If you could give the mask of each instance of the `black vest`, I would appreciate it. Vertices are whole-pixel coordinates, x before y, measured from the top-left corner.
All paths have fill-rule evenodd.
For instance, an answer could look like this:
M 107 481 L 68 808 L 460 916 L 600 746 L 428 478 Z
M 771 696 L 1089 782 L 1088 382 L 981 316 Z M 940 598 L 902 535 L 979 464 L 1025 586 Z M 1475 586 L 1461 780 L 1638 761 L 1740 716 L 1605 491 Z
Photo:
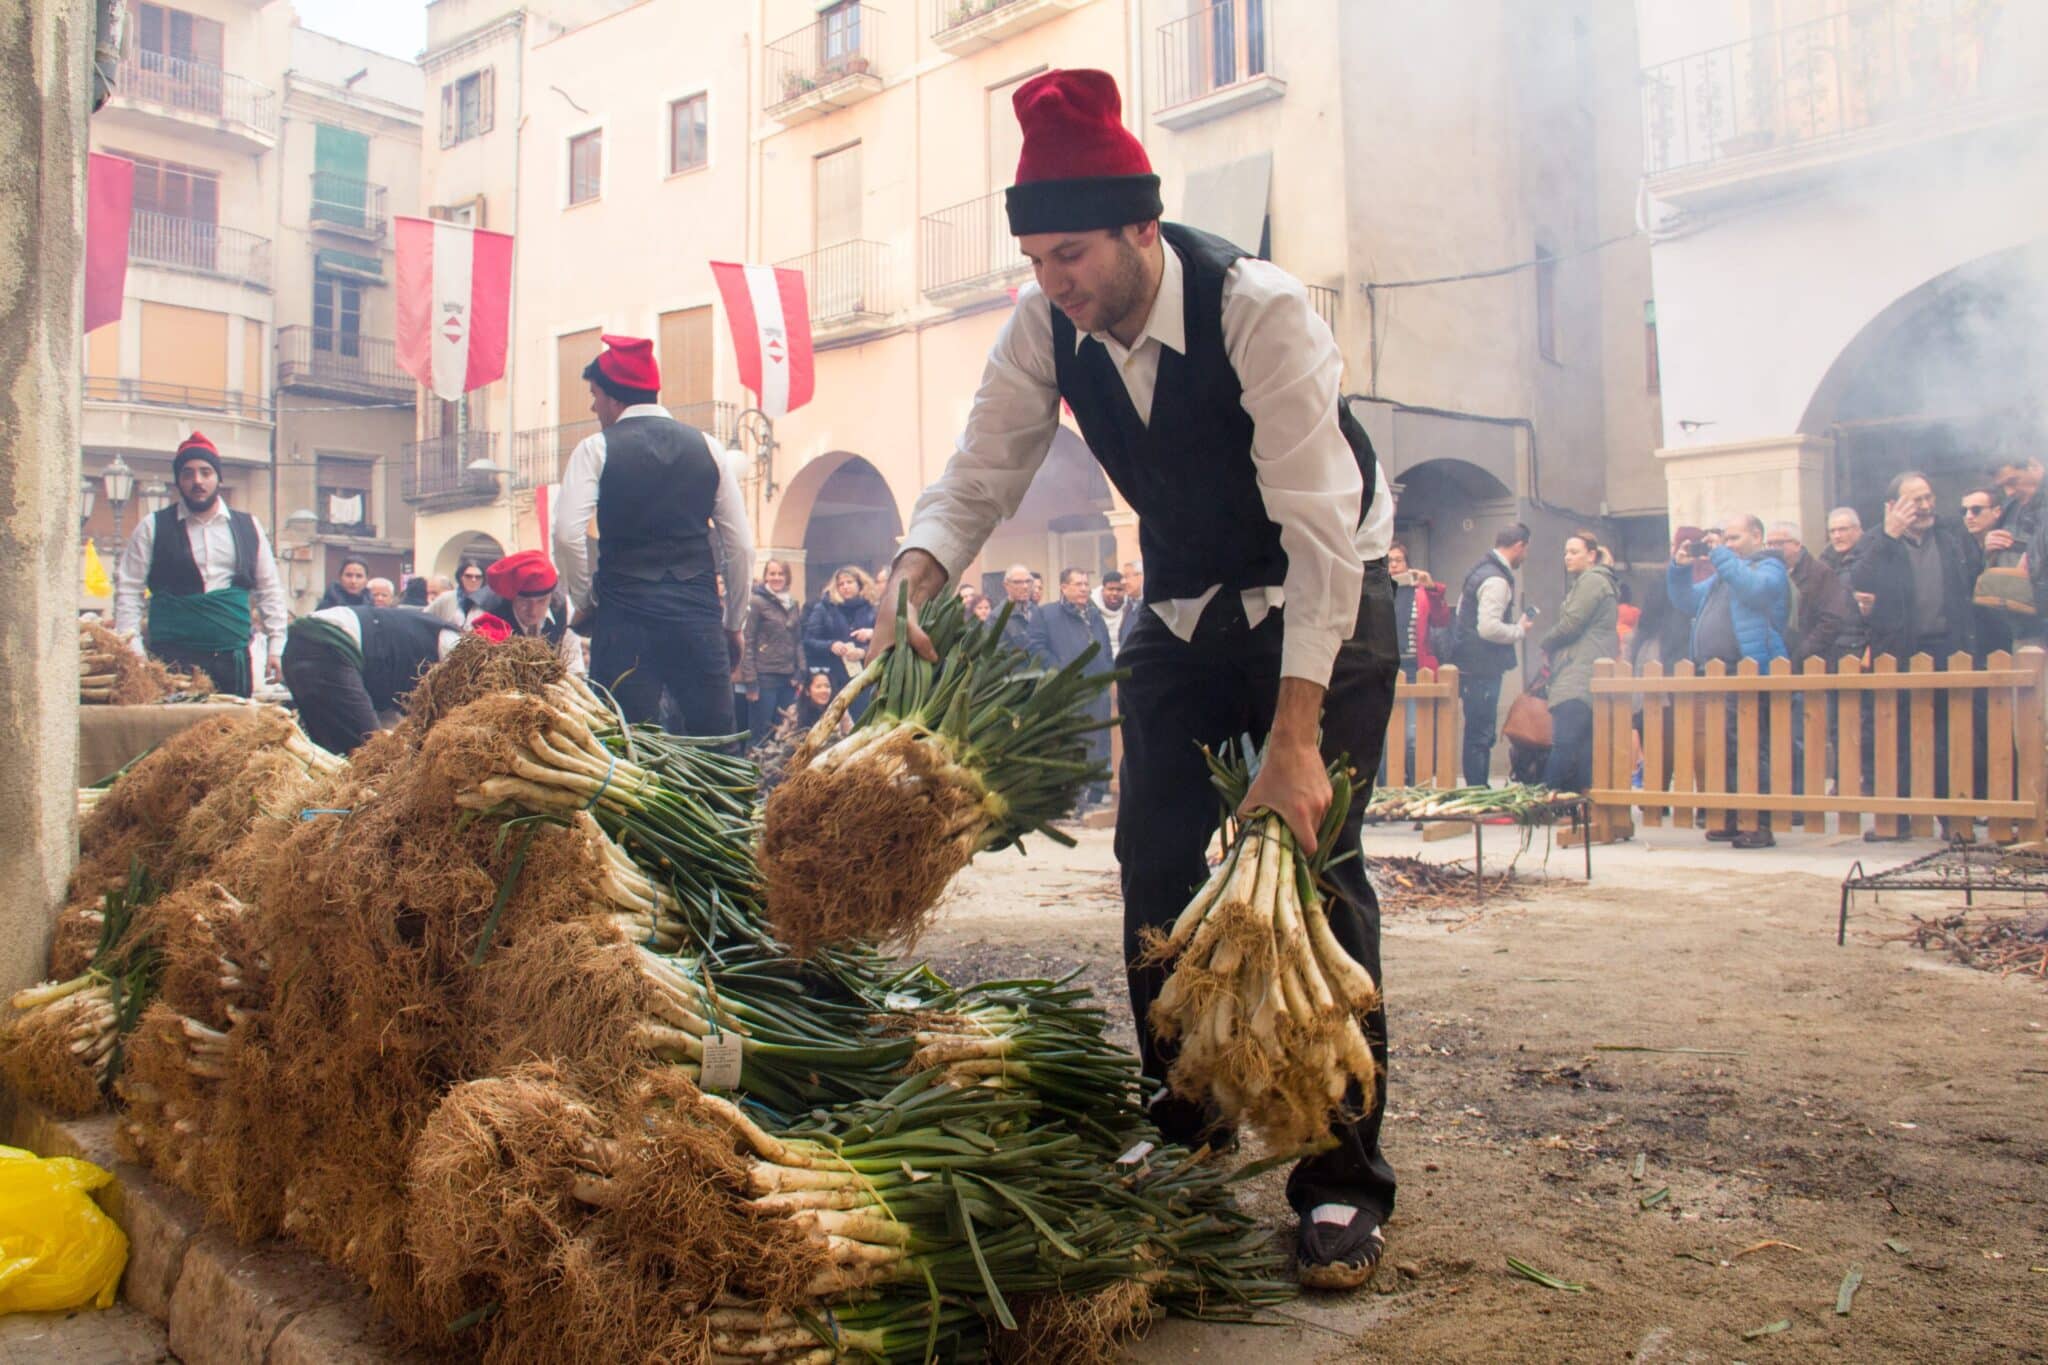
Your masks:
M 694 428 L 665 418 L 644 416 L 621 419 L 605 431 L 606 459 L 598 481 L 598 541 L 596 578 L 601 601 L 606 578 L 648 581 L 686 581 L 716 571 L 710 544 L 710 525 L 721 469 L 704 436 Z
M 156 512 L 152 556 L 146 583 L 150 593 L 177 596 L 197 596 L 205 591 L 202 575 L 194 557 L 184 524 L 179 517 L 179 504 L 175 503 Z M 236 557 L 230 585 L 247 590 L 254 589 L 258 541 L 257 529 L 252 515 L 229 508 L 228 515 Z
M 452 628 L 443 621 L 415 608 L 351 607 L 360 625 L 364 685 L 375 708 L 388 709 L 413 688 L 423 670 L 439 661 L 441 633 Z
M 1457 640 L 1452 661 L 1463 671 L 1479 676 L 1500 677 L 1512 670 L 1517 662 L 1516 646 L 1487 640 L 1478 633 L 1478 591 L 1489 578 L 1501 578 L 1509 581 L 1510 593 L 1500 618 L 1505 624 L 1514 620 L 1512 576 L 1490 552 L 1468 573 L 1461 589 L 1457 617 Z
M 1242 405 L 1242 386 L 1229 358 L 1222 327 L 1222 294 L 1226 273 L 1246 253 L 1219 237 L 1169 222 L 1161 227 L 1165 247 L 1178 253 L 1183 269 L 1185 356 L 1162 346 L 1150 422 L 1142 422 L 1105 347 L 1090 337 L 1075 348 L 1076 328 L 1057 307 L 1051 309 L 1056 382 L 1094 456 L 1138 515 L 1148 599 L 1195 598 L 1216 584 L 1233 591 L 1283 584 L 1288 564 L 1278 525 L 1265 515 L 1252 457 L 1254 424 Z M 1337 418 L 1363 477 L 1360 522 L 1376 493 L 1376 462 L 1369 438 L 1340 399 Z

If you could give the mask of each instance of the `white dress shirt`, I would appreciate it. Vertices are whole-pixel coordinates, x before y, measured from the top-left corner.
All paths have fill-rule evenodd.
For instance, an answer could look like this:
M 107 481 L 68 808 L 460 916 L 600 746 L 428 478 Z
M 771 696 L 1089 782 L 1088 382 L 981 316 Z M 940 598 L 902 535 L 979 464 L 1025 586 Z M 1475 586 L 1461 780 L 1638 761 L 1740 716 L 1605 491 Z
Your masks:
M 572 453 L 561 486 L 560 504 L 554 517 L 554 559 L 573 613 L 595 604 L 589 529 L 597 510 L 599 482 L 606 456 L 605 434 L 601 431 L 583 439 Z M 723 605 L 726 630 L 742 629 L 752 577 L 754 542 L 739 483 L 724 447 L 707 433 L 705 438 L 720 472 L 711 521 L 714 555 L 728 589 Z M 657 404 L 637 404 L 624 409 L 620 418 L 647 417 L 675 420 L 667 409 Z
M 229 510 L 224 498 L 218 498 L 207 514 L 195 515 L 181 497 L 176 504 L 176 515 L 186 533 L 204 592 L 218 591 L 231 586 L 236 560 Z M 116 631 L 129 636 L 137 654 L 146 653 L 140 638 L 145 588 L 154 552 L 156 516 L 144 516 L 124 547 L 117 563 L 114 626 Z M 282 659 L 288 618 L 282 585 L 266 534 L 258 522 L 251 598 L 268 640 L 268 657 L 273 663 Z
M 1341 356 L 1327 325 L 1314 313 L 1302 284 L 1268 262 L 1243 257 L 1226 274 L 1222 294 L 1222 336 L 1254 426 L 1252 458 L 1266 516 L 1277 524 L 1288 563 L 1283 585 L 1248 589 L 1242 595 L 1246 619 L 1255 627 L 1275 606 L 1288 606 L 1280 672 L 1326 686 L 1338 649 L 1356 625 L 1364 558 L 1383 558 L 1392 536 L 1393 502 L 1383 471 L 1371 512 L 1360 524 L 1362 482 L 1352 450 L 1337 425 Z M 920 496 L 902 547 L 925 549 L 957 578 L 999 522 L 1014 514 L 1056 435 L 1060 408 L 1053 354 L 1051 305 L 1035 284 L 1026 284 L 992 349 L 965 430 L 943 475 Z M 1094 334 L 1116 367 L 1139 418 L 1149 424 L 1162 346 L 1186 354 L 1183 266 L 1172 246 L 1162 243 L 1163 273 L 1154 306 L 1135 345 L 1127 348 L 1109 334 Z M 1189 639 L 1218 584 L 1194 598 L 1145 602 L 1181 640 Z

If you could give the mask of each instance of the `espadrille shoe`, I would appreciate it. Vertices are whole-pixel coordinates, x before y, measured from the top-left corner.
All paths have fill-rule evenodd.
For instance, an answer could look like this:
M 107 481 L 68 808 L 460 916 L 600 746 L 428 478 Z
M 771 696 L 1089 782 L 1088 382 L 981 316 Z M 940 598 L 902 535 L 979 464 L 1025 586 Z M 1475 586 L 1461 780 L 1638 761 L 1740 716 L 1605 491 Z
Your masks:
M 1342 1204 L 1325 1204 L 1314 1207 L 1301 1220 L 1296 1257 L 1299 1281 L 1305 1288 L 1336 1291 L 1356 1289 L 1370 1282 L 1384 1253 L 1384 1235 L 1374 1215 L 1362 1209 Z

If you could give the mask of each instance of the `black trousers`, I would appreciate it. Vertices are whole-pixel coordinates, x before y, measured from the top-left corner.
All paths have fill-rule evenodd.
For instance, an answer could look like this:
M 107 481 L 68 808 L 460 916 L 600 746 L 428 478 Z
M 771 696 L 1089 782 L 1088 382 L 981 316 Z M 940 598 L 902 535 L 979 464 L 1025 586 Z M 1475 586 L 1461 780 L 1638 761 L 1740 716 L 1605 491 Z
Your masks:
M 333 753 L 348 755 L 381 727 L 359 667 L 341 651 L 328 643 L 295 634 L 289 638 L 281 663 L 284 683 L 291 692 L 302 727 L 313 742 Z
M 1498 736 L 1497 731 L 1501 676 L 1486 676 L 1460 672 L 1459 689 L 1463 712 L 1462 770 L 1465 784 L 1469 786 L 1489 786 L 1491 753 Z
M 609 688 L 629 723 L 657 722 L 661 715 L 664 688 L 682 717 L 683 733 L 698 736 L 728 735 L 737 731 L 728 648 L 715 592 L 679 596 L 680 619 L 661 619 L 613 605 L 601 606 L 592 640 L 591 679 Z
M 194 668 L 203 669 L 212 681 L 216 691 L 248 698 L 254 691 L 249 651 L 246 646 L 240 651 L 216 652 L 192 650 L 169 644 L 160 645 L 150 644 L 149 653 L 168 666 L 182 671 Z
M 1592 787 L 1593 712 L 1589 701 L 1568 700 L 1551 705 L 1553 744 L 1549 751 L 1542 779 L 1544 785 L 1556 790 L 1584 793 Z
M 1262 742 L 1274 717 L 1279 683 L 1284 612 L 1270 612 L 1255 630 L 1248 627 L 1239 595 L 1224 590 L 1214 596 L 1190 641 L 1180 641 L 1153 612 L 1145 611 L 1118 654 L 1117 665 L 1131 671 L 1121 688 L 1124 746 L 1116 843 L 1125 909 L 1125 955 L 1143 1073 L 1163 1088 L 1174 1052 L 1153 1037 L 1146 1017 L 1166 978 L 1162 968 L 1136 966 L 1143 929 L 1169 927 L 1208 875 L 1204 853 L 1217 825 L 1219 807 L 1201 752 L 1246 734 Z M 1392 586 L 1382 560 L 1367 564 L 1357 627 L 1337 657 L 1323 712 L 1324 755 L 1347 755 L 1359 778 L 1349 816 L 1336 841 L 1336 854 L 1358 853 L 1361 817 L 1383 754 L 1398 669 Z M 1385 1010 L 1376 1008 L 1364 1026 L 1380 1073 L 1369 1113 L 1335 1130 L 1336 1147 L 1297 1164 L 1288 1181 L 1288 1200 L 1300 1212 L 1328 1202 L 1355 1205 L 1384 1220 L 1394 1208 L 1395 1176 L 1378 1148 L 1385 1103 L 1387 1055 Z M 1380 981 L 1379 907 L 1359 856 L 1332 867 L 1329 877 L 1341 896 L 1328 907 L 1332 931 L 1349 954 Z M 1166 1132 L 1169 1139 L 1186 1140 L 1192 1133 Z

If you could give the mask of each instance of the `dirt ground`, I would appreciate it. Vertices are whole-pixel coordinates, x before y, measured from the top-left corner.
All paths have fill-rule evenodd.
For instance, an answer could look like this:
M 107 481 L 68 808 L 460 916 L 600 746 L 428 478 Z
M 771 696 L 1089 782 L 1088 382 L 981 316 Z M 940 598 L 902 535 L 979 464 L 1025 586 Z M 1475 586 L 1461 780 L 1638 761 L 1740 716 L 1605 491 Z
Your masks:
M 1576 856 L 1551 859 L 1552 879 L 1476 915 L 1388 906 L 1384 944 L 1393 1083 L 1383 1144 L 1403 1183 L 1376 1292 L 1291 1304 L 1277 1328 L 1163 1325 L 1137 1350 L 1141 1360 L 1242 1357 L 1305 1361 L 2004 1361 L 2048 1358 L 2048 989 L 2033 980 L 2003 980 L 1881 938 L 1917 912 L 1951 909 L 1934 895 L 1860 907 L 1845 949 L 1833 942 L 1838 880 L 1857 850 L 1764 859 L 1637 846 L 1598 852 L 1595 882 L 1578 881 Z M 1044 845 L 971 868 L 923 949 L 955 979 L 1083 969 L 1129 1035 L 1117 956 L 1121 918 L 1107 833 L 1089 831 L 1072 852 Z M 1248 1189 L 1247 1204 L 1287 1226 L 1277 1174 Z M 1584 1288 L 1568 1293 L 1510 1275 L 1509 1256 Z M 1384 852 L 1425 851 L 1398 836 L 1376 835 Z M 1837 1297 L 1852 1270 L 1862 1279 L 1844 1315 Z

